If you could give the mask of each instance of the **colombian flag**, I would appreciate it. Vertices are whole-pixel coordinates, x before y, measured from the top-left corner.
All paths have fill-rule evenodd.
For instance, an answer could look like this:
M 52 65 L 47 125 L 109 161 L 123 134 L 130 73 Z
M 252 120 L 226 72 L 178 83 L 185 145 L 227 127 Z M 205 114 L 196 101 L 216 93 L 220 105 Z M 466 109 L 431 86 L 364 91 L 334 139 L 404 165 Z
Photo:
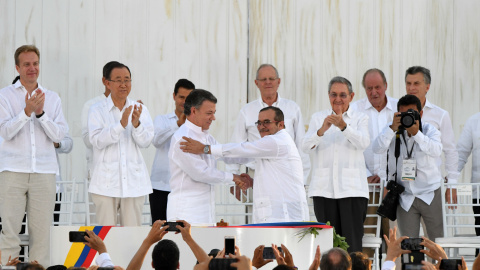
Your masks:
M 83 267 L 88 268 L 91 264 L 97 252 L 97 251 L 90 248 L 83 243 L 72 243 L 71 247 L 69 251 L 64 264 L 67 268 L 72 267 Z M 104 240 L 107 234 L 112 226 L 81 226 L 79 231 L 91 230 L 103 240 Z

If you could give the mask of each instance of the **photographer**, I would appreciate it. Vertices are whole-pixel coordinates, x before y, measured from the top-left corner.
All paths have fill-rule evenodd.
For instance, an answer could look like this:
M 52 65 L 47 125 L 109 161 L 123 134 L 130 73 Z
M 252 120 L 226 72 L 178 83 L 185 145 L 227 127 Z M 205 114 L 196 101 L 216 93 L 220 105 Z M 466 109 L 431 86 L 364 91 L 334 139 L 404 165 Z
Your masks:
M 443 236 L 443 226 L 440 188 L 442 177 L 434 160 L 442 154 L 442 147 L 439 130 L 427 123 L 421 124 L 421 117 L 423 113 L 420 100 L 416 96 L 410 95 L 405 95 L 398 101 L 397 108 L 398 112 L 394 114 L 393 122 L 385 128 L 373 143 L 372 148 L 375 153 L 388 153 L 388 179 L 406 188 L 400 195 L 399 204 L 396 208 L 398 223 L 401 235 L 412 237 L 419 237 L 420 220 L 422 216 L 431 240 Z M 411 119 L 411 126 L 404 125 Z M 395 149 L 399 154 L 398 158 L 395 157 Z

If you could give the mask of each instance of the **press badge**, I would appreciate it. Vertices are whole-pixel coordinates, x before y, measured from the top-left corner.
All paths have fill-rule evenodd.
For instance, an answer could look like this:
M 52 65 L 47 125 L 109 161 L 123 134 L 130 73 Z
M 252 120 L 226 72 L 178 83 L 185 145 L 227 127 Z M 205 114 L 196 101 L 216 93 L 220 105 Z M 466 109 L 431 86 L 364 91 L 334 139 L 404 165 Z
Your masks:
M 403 160 L 402 175 L 402 180 L 405 181 L 414 181 L 416 176 L 416 160 L 414 159 L 405 159 Z

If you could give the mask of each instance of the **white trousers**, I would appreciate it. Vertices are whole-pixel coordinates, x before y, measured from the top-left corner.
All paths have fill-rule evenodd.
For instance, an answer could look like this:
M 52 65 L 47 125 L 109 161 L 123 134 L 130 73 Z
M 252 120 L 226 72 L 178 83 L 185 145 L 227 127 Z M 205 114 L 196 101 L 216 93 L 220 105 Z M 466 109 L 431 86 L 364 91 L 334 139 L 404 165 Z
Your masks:
M 15 257 L 19 256 L 20 250 L 20 239 L 18 235 L 21 231 L 23 216 L 27 213 L 29 239 L 29 260 L 37 260 L 41 265 L 50 266 L 50 227 L 52 224 L 56 190 L 55 179 L 55 174 L 23 173 L 5 171 L 0 173 L 0 210 L 2 221 L 2 232 L 0 235 L 0 246 L 2 262 L 6 263 L 9 256 Z

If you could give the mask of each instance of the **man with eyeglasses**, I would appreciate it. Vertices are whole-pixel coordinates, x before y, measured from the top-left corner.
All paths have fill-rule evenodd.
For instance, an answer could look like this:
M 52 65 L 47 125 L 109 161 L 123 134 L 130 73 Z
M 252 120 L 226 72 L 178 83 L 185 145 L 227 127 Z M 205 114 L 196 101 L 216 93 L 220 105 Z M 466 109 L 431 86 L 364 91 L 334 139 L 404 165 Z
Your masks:
M 343 77 L 335 77 L 329 82 L 328 93 L 331 109 L 318 112 L 313 115 L 307 132 L 303 141 L 302 148 L 306 153 L 310 152 L 313 156 L 313 168 L 308 197 L 313 197 L 314 209 L 316 217 L 319 222 L 325 222 L 330 221 L 331 225 L 335 227 L 337 233 L 345 237 L 349 245 L 348 252 L 362 251 L 362 239 L 364 232 L 363 224 L 365 220 L 369 195 L 365 162 L 363 153 L 370 143 L 370 139 L 368 127 L 368 116 L 349 107 L 354 95 L 351 83 Z
M 103 225 L 140 226 L 145 195 L 152 193 L 152 188 L 147 168 L 140 150 L 149 146 L 154 136 L 154 126 L 146 107 L 128 98 L 131 90 L 131 74 L 128 67 L 120 63 L 113 63 L 107 76 L 106 86 L 111 92 L 107 98 L 97 103 L 90 108 L 88 120 L 89 139 L 93 147 L 93 171 L 89 191 L 96 208 L 96 216 L 99 224 Z M 121 215 L 117 221 L 117 213 Z
M 217 157 L 236 158 L 238 162 L 243 164 L 254 160 L 256 165 L 255 178 L 253 182 L 253 223 L 288 222 L 305 221 L 309 220 L 309 211 L 303 181 L 303 171 L 301 158 L 294 141 L 285 129 L 283 112 L 277 107 L 270 106 L 260 110 L 258 120 L 255 124 L 261 138 L 252 142 L 236 143 L 211 145 L 207 153 Z M 183 137 L 185 141 L 180 143 L 182 150 L 187 153 L 204 154 L 204 144 L 191 138 Z
M 110 74 L 112 64 L 118 64 L 118 61 L 110 61 L 104 65 L 102 75 L 102 82 L 105 87 L 104 93 L 87 101 L 84 105 L 82 111 L 81 115 L 82 125 L 82 136 L 84 143 L 86 147 L 87 173 L 87 178 L 89 181 L 92 173 L 92 165 L 93 147 L 89 140 L 88 125 L 87 126 L 88 118 L 88 114 L 90 107 L 98 102 L 102 101 L 107 98 L 110 94 L 110 90 L 106 87 L 108 74 Z
M 305 132 L 305 128 L 300 108 L 294 101 L 282 98 L 278 92 L 278 88 L 281 81 L 277 70 L 273 65 L 267 64 L 263 64 L 257 69 L 255 83 L 260 92 L 260 98 L 247 104 L 241 109 L 235 125 L 231 141 L 236 143 L 247 142 L 253 142 L 260 139 L 260 135 L 254 123 L 257 119 L 259 110 L 270 106 L 275 106 L 282 110 L 285 116 L 284 126 L 285 130 L 293 139 L 298 149 L 302 160 L 303 172 L 303 178 L 305 184 L 310 171 L 310 160 L 309 156 L 300 150 L 301 143 Z M 240 170 L 240 165 L 236 164 L 226 166 L 227 170 L 238 174 Z M 252 170 L 255 170 L 255 163 L 252 162 L 245 165 L 249 168 L 249 176 L 253 176 Z

